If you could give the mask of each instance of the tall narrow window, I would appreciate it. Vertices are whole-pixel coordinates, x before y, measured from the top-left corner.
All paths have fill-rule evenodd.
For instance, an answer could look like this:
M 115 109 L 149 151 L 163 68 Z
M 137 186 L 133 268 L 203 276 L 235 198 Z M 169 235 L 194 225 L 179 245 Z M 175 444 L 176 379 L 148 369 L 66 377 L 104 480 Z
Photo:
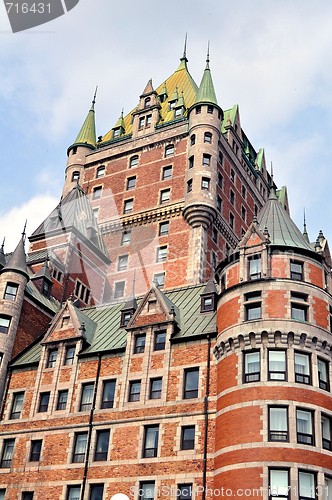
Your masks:
M 159 236 L 167 236 L 169 232 L 169 222 L 167 221 L 159 224 Z
M 234 216 L 230 211 L 229 218 L 229 224 L 232 229 L 234 229 Z
M 15 301 L 18 289 L 18 285 L 13 283 L 7 283 L 4 295 L 4 299 L 8 300 Z
M 110 431 L 108 430 L 102 430 L 97 432 L 96 446 L 94 460 L 97 461 L 106 461 L 107 459 L 108 450 L 109 444 Z
M 58 395 L 57 410 L 65 410 L 67 405 L 68 395 L 68 390 L 61 390 L 63 391 L 59 391 Z
M 319 358 L 317 360 L 318 369 L 318 373 L 319 385 L 320 388 L 328 391 L 329 389 L 329 363 Z
M 146 336 L 145 334 L 143 335 L 138 335 L 135 337 L 134 350 L 134 354 L 143 353 L 144 353 L 145 347 Z
M 283 441 L 285 442 L 289 440 L 288 431 L 288 411 L 287 407 L 269 407 L 269 441 Z
M 268 376 L 269 380 L 286 380 L 286 351 L 268 350 L 269 369 Z
M 167 258 L 167 246 L 157 247 L 157 262 L 165 262 Z
M 301 383 L 307 384 L 311 384 L 310 356 L 308 354 L 296 353 L 294 354 L 295 368 L 295 381 Z
M 69 347 L 66 349 L 65 364 L 66 366 L 72 365 L 74 361 L 76 348 L 74 347 Z
M 199 371 L 200 370 L 197 368 L 191 368 L 193 369 L 189 369 L 185 370 L 184 377 L 184 399 L 198 398 Z
M 91 409 L 92 405 L 94 387 L 94 383 L 91 383 L 83 385 L 82 398 L 81 397 L 80 411 L 88 411 Z
M 131 230 L 127 230 L 122 233 L 121 240 L 121 246 L 129 245 L 131 241 Z
M 290 490 L 289 485 L 289 471 L 280 469 L 269 469 L 269 500 L 275 499 L 286 500 L 289 498 L 289 494 Z
M 168 145 L 167 147 L 166 145 L 165 152 L 165 157 L 168 157 L 174 155 L 174 145 Z
M 133 210 L 133 199 L 129 199 L 131 200 L 125 200 L 124 203 L 124 214 L 127 214 L 132 212 Z
M 162 172 L 162 180 L 172 179 L 172 166 L 164 166 Z
M 68 489 L 67 496 L 67 500 L 80 500 L 80 490 L 81 492 L 80 486 L 69 486 Z
M 101 408 L 113 408 L 114 404 L 115 387 L 116 383 L 115 381 L 105 381 L 103 385 L 103 391 Z
M 209 190 L 210 188 L 210 179 L 205 177 L 203 177 L 201 183 L 201 189 L 204 190 Z
M 299 470 L 299 500 L 303 500 L 314 499 L 316 498 L 316 484 L 315 475 L 314 473 L 304 472 L 300 472 Z
M 165 349 L 166 337 L 166 331 L 162 331 L 160 332 L 156 332 L 155 335 L 154 350 L 156 351 Z
M 249 259 L 249 279 L 252 280 L 256 280 L 261 278 L 261 257 L 260 255 L 256 255 L 250 258 Z
M 160 203 L 163 204 L 169 202 L 170 198 L 170 189 L 165 189 L 167 190 L 162 190 L 160 193 Z
M 116 282 L 114 286 L 114 299 L 118 299 L 123 297 L 124 293 L 125 285 L 125 281 L 119 281 L 121 282 Z
M 133 168 L 138 166 L 138 162 L 139 158 L 136 154 L 135 156 L 131 157 L 129 163 L 129 168 Z
M 143 457 L 146 458 L 150 458 L 155 457 L 157 456 L 158 446 L 159 426 L 149 426 L 145 428 L 145 436 L 143 453 Z
M 41 412 L 47 412 L 48 410 L 49 401 L 50 397 L 50 393 L 48 392 L 44 392 L 46 393 L 41 393 L 40 398 L 39 408 L 38 411 Z
M 42 446 L 42 440 L 34 440 L 30 442 L 32 443 L 31 444 L 30 461 L 33 462 L 38 462 L 40 459 L 41 450 Z
M 47 368 L 54 368 L 56 363 L 57 355 L 57 349 L 54 349 L 49 351 L 47 366 Z
M 244 353 L 244 382 L 254 382 L 260 380 L 260 351 L 250 352 Z
M 159 378 L 151 379 L 150 384 L 150 399 L 160 399 L 161 397 L 162 383 L 162 379 L 161 377 Z
M 218 194 L 217 197 L 217 209 L 220 213 L 222 210 L 222 200 L 220 196 Z
M 13 439 L 9 439 L 4 441 L 4 445 L 2 455 L 1 464 L 1 468 L 7 468 L 11 467 L 13 455 L 15 440 Z
M 18 419 L 20 418 L 22 409 L 24 396 L 24 392 L 20 392 L 22 393 L 17 393 L 14 395 L 12 407 L 10 417 L 10 419 Z
M 187 182 L 187 191 L 188 193 L 192 191 L 193 187 L 193 179 L 189 179 Z
M 303 280 L 303 263 L 295 261 L 291 261 L 290 266 L 291 275 L 291 279 L 301 281 Z
M 194 167 L 194 157 L 193 155 L 190 157 L 189 158 L 188 168 L 190 169 Z
M 139 401 L 140 399 L 141 381 L 131 381 L 129 387 L 129 401 L 132 402 Z
M 84 462 L 86 450 L 87 438 L 87 432 L 82 433 L 76 434 L 75 439 L 74 451 L 72 461 L 74 463 L 80 463 Z
M 196 426 L 193 425 L 189 426 L 183 426 L 181 430 L 181 450 L 185 450 L 194 449 L 195 445 L 195 427 Z
M 298 409 L 296 411 L 297 433 L 297 442 L 303 444 L 307 444 L 312 445 L 314 444 L 313 425 L 313 412 L 304 410 Z
M 205 132 L 204 135 L 204 143 L 210 143 L 211 145 L 212 141 L 212 134 L 209 132 Z
M 322 439 L 322 447 L 325 449 L 332 451 L 332 418 L 325 415 L 321 415 L 321 419 Z

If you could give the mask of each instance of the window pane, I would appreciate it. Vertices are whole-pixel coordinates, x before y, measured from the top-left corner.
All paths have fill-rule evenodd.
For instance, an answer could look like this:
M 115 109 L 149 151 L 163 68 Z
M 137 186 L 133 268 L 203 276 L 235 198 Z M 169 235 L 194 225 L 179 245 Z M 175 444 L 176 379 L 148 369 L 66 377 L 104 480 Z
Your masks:
M 310 434 L 312 433 L 312 415 L 310 412 L 299 410 L 297 410 L 297 431 L 301 433 Z
M 301 374 L 309 375 L 310 374 L 309 363 L 309 356 L 303 354 L 297 353 L 295 353 L 295 372 Z
M 149 457 L 153 457 L 157 456 L 158 441 L 159 433 L 159 428 L 157 427 L 148 427 L 146 430 L 145 440 L 144 453 L 144 457 L 148 458 Z
M 79 486 L 77 487 L 69 487 L 68 494 L 68 500 L 79 500 L 80 498 L 80 488 Z
M 285 378 L 286 366 L 286 353 L 283 351 L 269 351 L 269 371 L 270 379 L 277 380 L 284 380 Z
M 90 500 L 102 500 L 103 494 L 103 490 L 104 486 L 102 485 L 93 485 L 92 487 L 91 485 L 90 496 Z
M 300 497 L 311 498 L 315 498 L 315 481 L 314 474 L 299 472 L 299 491 Z
M 103 400 L 102 403 L 102 408 L 112 408 L 114 403 L 115 383 L 115 381 L 104 382 Z
M 197 398 L 198 396 L 198 390 L 199 374 L 199 370 L 190 370 L 192 371 L 187 371 L 185 374 L 185 391 L 184 398 L 186 399 L 193 398 Z
M 141 483 L 140 486 L 140 500 L 153 500 L 154 498 L 155 491 L 155 487 L 154 483 Z
M 260 371 L 260 353 L 258 352 L 254 352 L 252 353 L 246 353 L 245 358 L 245 372 L 248 373 L 255 373 Z
M 276 470 L 270 470 L 270 484 L 271 496 L 283 496 L 287 497 L 288 495 L 288 484 L 289 486 L 288 477 L 288 471 Z

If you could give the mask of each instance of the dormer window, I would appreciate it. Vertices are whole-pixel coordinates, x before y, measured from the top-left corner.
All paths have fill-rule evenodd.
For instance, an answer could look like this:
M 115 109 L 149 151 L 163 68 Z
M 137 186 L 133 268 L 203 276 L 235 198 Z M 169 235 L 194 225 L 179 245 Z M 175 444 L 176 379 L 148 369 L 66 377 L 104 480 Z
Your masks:
M 176 101 L 173 101 L 169 102 L 169 111 L 174 110 L 176 105 Z
M 151 125 L 152 115 L 148 115 L 146 118 L 146 128 L 149 128 Z
M 119 127 L 113 130 L 113 138 L 116 138 L 120 137 L 121 133 L 121 128 Z
M 149 108 L 151 105 L 151 98 L 149 97 L 147 97 L 144 102 L 144 108 Z
M 51 285 L 48 281 L 44 279 L 43 281 L 42 288 L 42 293 L 45 297 L 49 298 L 50 296 L 51 289 Z
M 121 317 L 121 325 L 122 327 L 126 327 L 128 324 L 130 320 L 132 315 L 131 312 L 123 311 Z
M 176 108 L 174 114 L 174 118 L 177 118 L 182 116 L 182 107 L 178 108 Z

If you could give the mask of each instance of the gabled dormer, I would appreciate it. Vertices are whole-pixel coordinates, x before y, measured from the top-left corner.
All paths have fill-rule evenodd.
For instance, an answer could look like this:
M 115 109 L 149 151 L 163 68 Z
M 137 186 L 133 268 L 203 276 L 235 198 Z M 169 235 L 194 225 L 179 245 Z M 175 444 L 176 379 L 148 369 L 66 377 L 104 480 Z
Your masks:
M 46 259 L 38 271 L 31 279 L 31 280 L 39 291 L 46 297 L 50 299 L 52 287 L 53 282 L 51 276 L 48 261 Z
M 232 109 L 225 111 L 225 118 L 226 122 L 224 128 L 228 142 L 230 146 L 233 150 L 236 156 L 240 157 L 243 145 L 242 138 L 242 133 L 240 119 L 239 109 L 238 105 L 234 105 Z
M 203 313 L 214 311 L 216 310 L 218 292 L 214 281 L 212 275 L 210 279 L 203 290 L 201 294 L 201 307 L 200 312 Z
M 116 139 L 120 138 L 124 133 L 125 135 L 125 126 L 123 114 L 123 109 L 120 116 L 115 126 L 112 130 L 112 139 Z
M 168 103 L 168 111 L 175 110 L 176 107 L 179 99 L 178 91 L 178 87 L 176 86 L 173 94 L 169 100 Z
M 174 108 L 174 119 L 179 118 L 180 118 L 183 116 L 186 109 L 183 92 L 182 90 L 180 98 L 177 101 Z
M 157 93 L 154 89 L 152 84 L 152 80 L 150 79 L 147 84 L 142 94 L 141 94 L 139 103 L 136 109 L 132 114 L 133 120 L 133 137 L 147 134 L 153 132 L 155 127 L 159 121 L 160 116 L 159 111 L 161 107 L 160 101 Z
M 123 327 L 127 327 L 130 320 L 137 309 L 137 303 L 135 298 L 133 294 L 132 296 L 124 305 L 121 310 L 121 317 L 120 326 Z
M 248 229 L 242 238 L 238 246 L 240 253 L 240 281 L 256 280 L 267 276 L 268 270 L 267 245 L 270 243 L 268 231 L 265 227 L 262 232 L 262 230 L 259 225 L 256 217 L 255 216 Z
M 166 82 L 164 82 L 164 84 L 161 90 L 161 91 L 158 96 L 161 103 L 163 103 L 167 100 L 168 96 Z

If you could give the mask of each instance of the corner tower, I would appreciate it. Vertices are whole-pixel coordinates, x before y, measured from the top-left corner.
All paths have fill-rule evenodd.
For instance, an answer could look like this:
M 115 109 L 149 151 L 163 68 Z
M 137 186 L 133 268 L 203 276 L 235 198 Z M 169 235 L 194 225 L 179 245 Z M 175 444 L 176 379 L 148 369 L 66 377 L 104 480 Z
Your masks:
M 185 201 L 183 213 L 184 218 L 192 229 L 189 253 L 189 261 L 193 263 L 188 269 L 187 279 L 189 283 L 198 283 L 205 280 L 205 269 L 204 262 L 207 249 L 207 230 L 217 217 L 217 195 L 216 191 L 217 181 L 217 168 L 219 145 L 223 112 L 218 104 L 212 80 L 209 62 L 209 53 L 207 53 L 206 67 L 198 91 L 195 102 L 188 111 L 189 123 L 188 148 L 188 163 L 186 172 Z
M 74 143 L 68 148 L 67 152 L 68 158 L 65 173 L 65 181 L 62 194 L 63 199 L 73 188 L 77 183 L 82 184 L 83 178 L 84 166 L 86 162 L 86 157 L 91 151 L 96 149 L 95 115 L 94 106 L 95 105 L 96 93 L 95 93 L 90 110 Z

